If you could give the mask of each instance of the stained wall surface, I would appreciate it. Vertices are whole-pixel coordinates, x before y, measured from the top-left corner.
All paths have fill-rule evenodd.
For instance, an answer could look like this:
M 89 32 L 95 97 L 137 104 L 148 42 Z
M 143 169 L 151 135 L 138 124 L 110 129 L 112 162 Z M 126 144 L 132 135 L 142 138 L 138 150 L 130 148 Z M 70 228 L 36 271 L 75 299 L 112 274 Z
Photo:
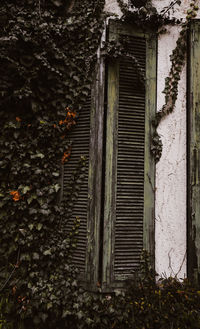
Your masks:
M 163 146 L 163 152 L 160 160 L 156 167 L 156 182 L 155 227 L 155 250 L 156 270 L 160 275 L 173 276 L 177 275 L 180 279 L 186 276 L 186 229 L 187 225 L 186 210 L 186 198 L 187 192 L 186 173 L 186 76 L 186 67 L 184 67 L 179 84 L 178 97 L 174 112 L 165 118 L 160 124 L 158 130 L 162 140 Z M 176 45 L 176 41 L 179 35 L 179 26 L 168 26 L 165 34 L 160 35 L 158 40 L 157 75 L 157 111 L 159 111 L 164 103 L 164 95 L 162 92 L 164 88 L 165 80 L 169 73 L 170 69 L 170 57 L 169 57 Z M 190 2 L 189 0 L 183 0 L 181 6 L 176 6 L 173 15 L 177 18 L 185 18 Z M 115 13 L 121 16 L 121 12 L 116 0 L 106 0 L 105 10 Z M 153 3 L 159 11 L 170 4 L 168 0 L 153 0 Z

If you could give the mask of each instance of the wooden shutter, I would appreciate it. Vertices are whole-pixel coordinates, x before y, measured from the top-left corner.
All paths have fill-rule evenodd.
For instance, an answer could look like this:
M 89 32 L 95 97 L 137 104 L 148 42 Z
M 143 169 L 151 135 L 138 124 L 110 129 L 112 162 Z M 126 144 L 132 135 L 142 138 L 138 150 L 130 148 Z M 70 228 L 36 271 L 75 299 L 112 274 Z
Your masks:
M 77 247 L 74 252 L 72 262 L 79 269 L 80 277 L 86 287 L 93 290 L 98 289 L 97 285 L 99 272 L 99 248 L 100 244 L 99 240 L 100 230 L 101 204 L 102 172 L 102 156 L 103 134 L 104 98 L 104 67 L 103 62 L 98 53 L 98 60 L 94 82 L 91 88 L 91 93 L 80 112 L 77 124 L 71 132 L 69 137 L 72 143 L 72 150 L 70 160 L 64 165 L 63 176 L 63 197 L 68 191 L 70 194 L 69 185 L 70 179 L 73 178 L 73 174 L 76 170 L 81 156 L 86 157 L 86 165 L 81 174 L 80 190 L 77 190 L 77 198 L 74 203 L 68 220 L 66 224 L 67 232 L 70 232 L 77 215 L 80 219 L 80 224 L 79 233 L 77 237 Z M 65 202 L 68 202 L 67 197 Z
M 79 233 L 77 237 L 77 247 L 73 254 L 73 264 L 78 267 L 82 275 L 85 271 L 85 264 L 87 241 L 87 227 L 88 205 L 88 176 L 89 168 L 88 170 L 89 157 L 90 135 L 90 120 L 91 98 L 91 94 L 87 100 L 80 113 L 77 124 L 70 133 L 69 137 L 72 144 L 72 149 L 71 156 L 69 162 L 64 164 L 63 182 L 64 198 L 67 193 L 66 202 L 69 204 L 66 206 L 71 208 L 67 224 L 67 231 L 70 232 L 74 223 L 74 221 L 78 216 L 80 219 L 80 224 Z M 74 180 L 78 180 L 79 184 L 76 190 L 76 200 L 71 200 L 71 191 L 70 186 Z M 84 156 L 86 159 L 86 166 L 79 169 L 80 165 L 79 166 L 81 156 Z M 76 175 L 76 170 L 77 172 L 77 178 Z
M 138 268 L 142 249 L 147 249 L 153 255 L 153 234 L 154 212 L 154 163 L 150 153 L 150 146 L 152 130 L 151 121 L 155 112 L 156 78 L 156 41 L 152 34 L 142 33 L 129 26 L 124 27 L 112 22 L 110 26 L 109 35 L 110 40 L 127 37 L 128 53 L 135 57 L 141 69 L 146 72 L 145 77 L 146 81 L 143 85 L 138 77 L 138 70 L 132 57 L 127 57 L 118 61 L 108 64 L 108 98 L 107 121 L 105 198 L 104 221 L 103 284 L 105 290 L 111 287 L 123 286 L 121 281 L 129 277 L 134 270 Z
M 188 83 L 188 135 L 189 139 L 188 148 L 188 273 L 189 277 L 198 281 L 200 277 L 200 21 L 194 21 L 191 23 L 190 34 L 190 51 L 188 65 Z

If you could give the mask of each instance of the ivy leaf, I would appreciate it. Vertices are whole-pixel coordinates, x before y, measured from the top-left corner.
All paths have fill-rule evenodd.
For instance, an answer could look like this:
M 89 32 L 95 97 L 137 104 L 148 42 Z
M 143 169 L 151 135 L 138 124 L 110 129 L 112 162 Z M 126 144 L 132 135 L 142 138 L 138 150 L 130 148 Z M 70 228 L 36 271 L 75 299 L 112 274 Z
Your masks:
M 52 302 L 48 302 L 50 303 L 47 303 L 47 310 L 48 310 L 53 307 L 53 303 Z
M 15 131 L 14 134 L 14 138 L 17 139 L 19 138 L 20 132 L 19 131 Z
M 86 322 L 89 326 L 94 322 L 91 318 L 87 318 L 86 321 Z M 113 327 L 114 327 L 114 326 L 113 325 Z
M 38 253 L 34 252 L 33 255 L 33 259 L 35 260 L 39 260 L 40 257 Z
M 42 173 L 42 170 L 38 168 L 35 170 L 35 174 L 37 175 Z
M 80 310 L 77 314 L 77 316 L 79 320 L 83 318 L 83 312 L 81 311 Z
M 59 184 L 55 184 L 54 187 L 55 191 L 58 192 L 60 190 L 61 186 Z
M 32 215 L 37 213 L 37 210 L 34 208 L 30 208 L 29 210 L 29 214 Z
M 30 168 L 31 166 L 31 165 L 27 163 L 26 162 L 23 166 L 27 168 Z
M 73 76 L 73 79 L 78 82 L 81 80 L 77 77 L 79 76 Z
M 27 254 L 23 253 L 25 254 L 21 254 L 20 260 L 30 261 L 31 259 L 30 255 L 26 253 Z
M 42 228 L 43 226 L 43 224 L 39 223 L 38 223 L 36 227 L 39 232 Z
M 46 256 L 51 255 L 51 250 L 49 248 L 47 251 L 46 249 L 43 253 L 43 255 L 44 255 Z
M 31 155 L 31 159 L 39 158 L 43 159 L 45 156 L 45 155 L 41 153 L 37 153 L 33 155 Z
M 51 212 L 48 208 L 47 210 L 45 209 L 41 209 L 40 212 L 42 214 L 48 216 Z
M 19 229 L 19 231 L 24 237 L 26 234 L 26 230 L 24 229 Z
M 32 230 L 34 226 L 33 224 L 29 224 L 28 226 L 30 230 Z
M 37 197 L 34 193 L 33 195 L 32 195 L 27 199 L 27 203 L 30 205 L 33 200 L 38 198 Z
M 59 175 L 59 172 L 54 172 L 51 174 L 55 177 L 59 177 L 60 173 Z
M 66 310 L 64 311 L 63 312 L 62 316 L 63 318 L 67 317 L 67 316 L 72 314 L 72 312 L 68 310 Z
M 23 194 L 26 194 L 29 190 L 30 192 L 30 187 L 28 186 L 24 186 L 21 190 Z

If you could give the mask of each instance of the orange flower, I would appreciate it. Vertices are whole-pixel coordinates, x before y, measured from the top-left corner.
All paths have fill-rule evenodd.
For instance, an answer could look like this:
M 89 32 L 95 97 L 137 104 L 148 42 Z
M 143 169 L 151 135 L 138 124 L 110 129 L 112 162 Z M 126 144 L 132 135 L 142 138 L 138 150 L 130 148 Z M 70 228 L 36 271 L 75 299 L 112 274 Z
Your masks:
M 64 124 L 66 125 L 66 129 L 69 130 L 70 130 L 72 126 L 76 124 L 76 121 L 74 120 L 77 116 L 77 113 L 74 111 L 73 111 L 68 107 L 65 109 L 67 112 L 66 116 L 64 120 L 60 120 L 59 123 L 59 125 L 64 125 Z
M 71 148 L 70 146 L 66 152 L 65 151 L 63 156 L 62 159 L 62 164 L 64 164 L 66 160 L 67 161 L 68 161 L 71 155 Z
M 21 118 L 17 117 L 16 116 L 16 121 L 19 122 L 21 121 Z
M 9 193 L 13 196 L 13 200 L 15 201 L 19 201 L 20 199 L 20 195 L 18 191 L 12 191 Z
M 75 112 L 71 112 L 72 119 L 73 118 L 75 118 L 76 117 L 76 113 Z
M 76 113 L 72 111 L 69 109 L 67 112 L 67 118 L 71 119 L 76 117 Z
M 70 112 L 69 110 L 67 113 L 67 118 L 70 118 L 71 117 Z
M 71 118 L 69 119 L 74 118 L 75 118 L 77 114 L 76 113 L 76 112 L 72 110 L 68 107 L 66 107 L 67 117 L 67 118 Z
M 52 126 L 55 128 L 58 126 L 55 124 Z

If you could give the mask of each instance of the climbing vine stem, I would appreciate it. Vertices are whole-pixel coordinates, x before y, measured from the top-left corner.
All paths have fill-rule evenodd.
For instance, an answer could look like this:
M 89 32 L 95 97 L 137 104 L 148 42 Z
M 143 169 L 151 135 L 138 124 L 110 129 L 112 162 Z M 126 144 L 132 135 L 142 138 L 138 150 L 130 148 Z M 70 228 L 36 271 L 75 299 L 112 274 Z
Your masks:
M 180 78 L 181 73 L 183 69 L 185 63 L 185 59 L 187 48 L 187 33 L 189 26 L 191 20 L 197 16 L 197 12 L 199 8 L 196 1 L 192 1 L 190 4 L 190 8 L 187 11 L 186 21 L 182 23 L 182 28 L 179 36 L 176 42 L 176 46 L 171 55 L 170 56 L 171 64 L 171 68 L 168 76 L 165 80 L 165 87 L 164 91 L 165 97 L 165 102 L 161 110 L 157 112 L 154 122 L 153 120 L 153 125 L 157 128 L 161 120 L 174 110 L 178 94 L 178 85 Z M 151 149 L 157 162 L 160 158 L 162 153 L 162 143 L 157 131 L 155 131 L 152 142 L 152 147 Z

